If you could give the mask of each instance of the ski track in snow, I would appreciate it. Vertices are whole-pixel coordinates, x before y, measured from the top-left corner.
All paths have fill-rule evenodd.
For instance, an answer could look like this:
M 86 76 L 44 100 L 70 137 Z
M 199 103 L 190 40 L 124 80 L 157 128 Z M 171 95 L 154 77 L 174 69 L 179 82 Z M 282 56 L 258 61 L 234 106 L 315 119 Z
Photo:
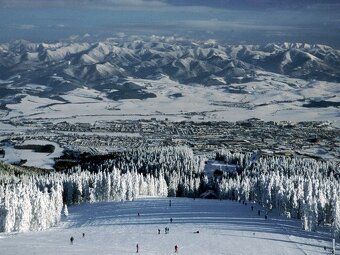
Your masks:
M 139 254 L 173 254 L 175 245 L 179 245 L 179 254 L 195 255 L 218 254 L 230 255 L 255 254 L 267 255 L 294 254 L 299 255 L 330 254 L 331 238 L 329 233 L 325 231 L 317 232 L 308 232 L 301 230 L 301 222 L 296 220 L 282 218 L 269 214 L 269 220 L 264 220 L 264 210 L 254 203 L 254 211 L 251 211 L 251 204 L 246 206 L 241 203 L 225 200 L 209 200 L 182 198 L 171 198 L 173 206 L 169 207 L 169 198 L 144 198 L 130 202 L 112 202 L 69 206 L 69 217 L 63 220 L 59 226 L 45 231 L 37 232 L 6 234 L 0 234 L 0 254 L 4 255 L 11 254 L 52 254 L 98 254 L 102 255 L 136 254 L 136 243 L 139 243 Z M 75 239 L 73 245 L 69 244 L 71 235 Z M 169 234 L 164 233 L 165 226 L 170 228 Z M 256 215 L 258 208 L 262 210 L 261 216 Z M 328 247 L 327 251 L 323 250 L 324 245 Z M 173 217 L 173 224 L 169 219 Z M 162 234 L 157 233 L 159 228 Z M 197 231 L 201 232 L 199 234 L 193 233 Z M 84 232 L 86 237 L 81 237 Z

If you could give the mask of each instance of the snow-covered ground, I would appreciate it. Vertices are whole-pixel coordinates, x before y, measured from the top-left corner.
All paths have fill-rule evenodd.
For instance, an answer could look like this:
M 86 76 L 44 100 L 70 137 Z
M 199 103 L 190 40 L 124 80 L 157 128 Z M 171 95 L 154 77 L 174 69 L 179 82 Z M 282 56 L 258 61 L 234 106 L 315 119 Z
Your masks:
M 174 121 L 180 121 L 189 119 L 195 121 L 238 121 L 255 117 L 268 121 L 277 121 L 284 120 L 297 122 L 302 121 L 331 121 L 336 126 L 340 126 L 338 115 L 339 111 L 337 107 L 311 108 L 302 106 L 309 100 L 323 100 L 339 102 L 339 84 L 327 82 L 310 82 L 271 73 L 264 73 L 268 76 L 260 76 L 263 80 L 240 84 L 208 86 L 198 85 L 185 85 L 172 80 L 166 76 L 162 76 L 157 80 L 129 78 L 129 81 L 145 88 L 147 92 L 155 94 L 157 98 L 150 98 L 142 100 L 135 99 L 111 100 L 103 93 L 86 87 L 77 89 L 60 96 L 69 103 L 30 95 L 23 98 L 20 102 L 6 105 L 9 110 L 8 114 L 0 120 L 44 119 L 54 121 L 82 122 L 93 123 L 97 121 L 104 121 L 128 119 L 147 119 L 154 118 L 163 119 L 167 118 Z
M 57 158 L 61 156 L 63 152 L 63 148 L 62 148 L 56 143 L 44 140 L 27 140 L 22 143 L 22 145 L 54 145 L 54 153 L 48 153 L 36 152 L 32 150 L 28 149 L 16 149 L 14 146 L 10 145 L 4 147 L 5 152 L 5 156 L 2 160 L 8 163 L 16 163 L 23 159 L 28 161 L 23 165 L 27 166 L 31 166 L 41 168 L 49 169 L 53 169 L 54 163 L 54 158 Z
M 213 160 L 208 160 L 206 163 L 204 170 L 206 175 L 209 176 L 213 175 L 213 173 L 217 170 L 223 171 L 224 172 L 236 172 L 237 170 L 237 165 L 227 164 L 221 161 Z
M 246 206 L 239 202 L 220 200 L 209 200 L 181 198 L 171 199 L 173 205 L 169 208 L 169 198 L 146 198 L 130 202 L 113 202 L 81 205 L 69 207 L 69 217 L 58 226 L 47 231 L 13 234 L 0 234 L 0 255 L 14 254 L 18 255 L 43 254 L 80 254 L 84 255 L 91 254 L 115 255 L 136 253 L 136 244 L 139 243 L 139 254 L 174 254 L 174 245 L 178 245 L 180 254 L 196 255 L 219 254 L 229 255 L 258 254 L 264 255 L 325 254 L 330 254 L 331 240 L 330 234 L 326 231 L 316 232 L 306 232 L 301 229 L 300 221 L 286 219 L 269 214 L 269 219 L 265 221 L 263 210 L 260 217 L 256 214 L 260 208 L 257 204 L 252 212 L 250 203 Z M 170 228 L 169 234 L 164 233 L 165 226 Z M 74 244 L 70 244 L 70 236 L 74 236 Z M 169 219 L 173 217 L 173 224 Z M 86 237 L 81 237 L 84 232 Z M 325 245 L 328 250 L 323 250 Z M 158 229 L 162 231 L 158 235 Z

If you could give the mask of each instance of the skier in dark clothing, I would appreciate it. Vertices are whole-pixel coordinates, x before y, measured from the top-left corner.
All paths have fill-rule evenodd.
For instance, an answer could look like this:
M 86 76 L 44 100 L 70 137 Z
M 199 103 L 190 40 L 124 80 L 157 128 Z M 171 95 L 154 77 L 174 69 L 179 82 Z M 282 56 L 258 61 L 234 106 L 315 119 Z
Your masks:
M 173 221 L 172 217 L 171 219 L 170 217 L 170 223 L 174 222 Z
M 262 211 L 258 210 L 258 216 L 260 216 L 261 212 Z
M 158 234 L 160 234 L 160 229 L 158 229 Z
M 175 246 L 175 253 L 177 253 L 179 248 L 177 244 Z
M 71 236 L 70 241 L 71 245 L 72 245 L 74 240 L 73 236 Z
M 171 207 L 171 200 L 169 200 L 169 207 Z
M 82 233 L 83 239 L 85 237 L 85 233 Z
M 137 242 L 136 249 L 136 253 L 139 253 L 139 244 Z
M 265 216 L 265 220 L 269 219 L 268 218 L 267 213 Z
M 140 216 L 140 213 L 138 211 L 138 216 Z
M 254 208 L 252 205 L 251 208 L 252 212 Z

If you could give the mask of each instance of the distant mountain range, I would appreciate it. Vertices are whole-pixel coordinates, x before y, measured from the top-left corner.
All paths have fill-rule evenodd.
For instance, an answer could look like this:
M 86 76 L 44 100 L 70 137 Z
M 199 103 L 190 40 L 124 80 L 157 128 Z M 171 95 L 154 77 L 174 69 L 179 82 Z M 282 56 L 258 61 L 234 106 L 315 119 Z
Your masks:
M 108 98 L 114 99 L 127 98 L 146 98 L 156 96 L 135 83 L 128 82 L 128 78 L 153 79 L 164 75 L 183 84 L 222 85 L 233 83 L 243 83 L 257 80 L 258 71 L 270 72 L 307 80 L 316 80 L 334 82 L 340 82 L 340 51 L 324 45 L 312 45 L 301 43 L 291 43 L 259 45 L 230 45 L 220 44 L 212 40 L 203 42 L 169 37 L 141 37 L 131 36 L 122 38 L 109 38 L 105 40 L 92 42 L 81 41 L 49 43 L 33 43 L 26 41 L 15 41 L 11 43 L 0 44 L 0 95 L 1 100 L 11 99 L 20 93 L 30 94 L 45 97 L 57 97 L 62 94 L 80 87 L 89 87 L 107 94 Z

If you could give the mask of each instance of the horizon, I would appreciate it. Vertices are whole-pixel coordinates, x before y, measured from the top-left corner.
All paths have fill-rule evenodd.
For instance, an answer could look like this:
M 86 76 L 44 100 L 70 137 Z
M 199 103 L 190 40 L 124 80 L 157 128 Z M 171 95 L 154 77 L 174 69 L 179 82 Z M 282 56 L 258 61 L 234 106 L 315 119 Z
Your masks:
M 340 48 L 340 5 L 331 0 L 321 4 L 316 1 L 306 4 L 302 1 L 294 4 L 289 0 L 285 6 L 282 1 L 264 1 L 248 0 L 239 5 L 232 0 L 224 4 L 220 1 L 211 1 L 207 4 L 202 1 L 187 1 L 183 2 L 175 0 L 155 1 L 131 0 L 127 1 L 113 0 L 104 0 L 98 1 L 96 7 L 91 0 L 76 0 L 69 3 L 62 0 L 54 1 L 52 5 L 47 0 L 37 1 L 19 0 L 15 1 L 1 0 L 0 5 L 0 42 L 7 42 L 19 39 L 29 40 L 35 42 L 64 40 L 72 36 L 90 34 L 99 38 L 106 38 L 118 33 L 124 33 L 128 35 L 141 35 L 180 36 L 200 40 L 216 39 L 220 41 L 232 44 L 244 43 L 249 44 L 257 44 L 291 42 L 297 42 L 315 44 L 325 44 L 333 47 Z

